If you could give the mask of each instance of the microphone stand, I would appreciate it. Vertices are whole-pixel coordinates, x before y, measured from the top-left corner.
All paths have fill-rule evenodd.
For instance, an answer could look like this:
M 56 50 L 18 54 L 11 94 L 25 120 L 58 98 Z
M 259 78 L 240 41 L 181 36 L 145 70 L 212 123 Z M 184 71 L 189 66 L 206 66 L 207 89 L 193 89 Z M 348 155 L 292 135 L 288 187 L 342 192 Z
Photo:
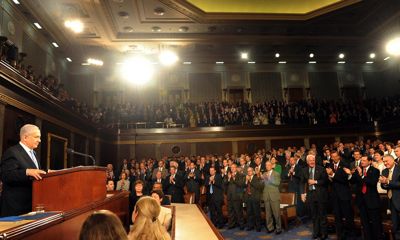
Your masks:
M 92 161 L 94 167 L 96 164 L 96 162 L 93 156 L 88 154 L 77 152 L 75 150 L 71 149 L 67 149 L 67 152 L 72 154 L 75 155 L 86 157 L 90 158 Z

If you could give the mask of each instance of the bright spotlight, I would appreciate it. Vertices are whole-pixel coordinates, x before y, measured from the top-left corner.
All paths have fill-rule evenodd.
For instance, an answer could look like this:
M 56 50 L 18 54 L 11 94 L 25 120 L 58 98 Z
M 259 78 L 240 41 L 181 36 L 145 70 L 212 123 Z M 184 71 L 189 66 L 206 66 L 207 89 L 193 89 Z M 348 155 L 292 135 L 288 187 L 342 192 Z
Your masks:
M 79 20 L 68 20 L 64 22 L 65 27 L 69 28 L 71 30 L 76 33 L 81 33 L 83 31 L 84 27 L 83 23 Z
M 341 59 L 342 59 L 346 56 L 345 55 L 344 53 L 340 53 L 338 57 Z
M 374 53 L 370 53 L 369 57 L 372 59 L 374 59 L 376 56 L 376 54 Z
M 313 52 L 312 54 L 311 52 L 309 55 L 310 58 L 313 58 L 314 56 Z
M 398 56 L 400 55 L 400 36 L 389 41 L 386 45 L 386 50 L 389 54 L 393 55 Z
M 280 57 L 280 54 L 279 53 L 275 53 L 275 57 L 278 58 Z
M 241 55 L 241 59 L 248 59 L 248 53 L 246 52 L 242 52 Z
M 144 58 L 137 57 L 126 61 L 122 64 L 121 65 L 121 73 L 124 78 L 129 81 L 135 84 L 139 85 L 143 85 L 149 82 L 153 75 L 154 71 L 152 62 Z
M 166 66 L 170 66 L 176 63 L 179 59 L 177 55 L 174 52 L 170 51 L 164 51 L 159 55 L 159 59 L 161 63 L 162 64 Z

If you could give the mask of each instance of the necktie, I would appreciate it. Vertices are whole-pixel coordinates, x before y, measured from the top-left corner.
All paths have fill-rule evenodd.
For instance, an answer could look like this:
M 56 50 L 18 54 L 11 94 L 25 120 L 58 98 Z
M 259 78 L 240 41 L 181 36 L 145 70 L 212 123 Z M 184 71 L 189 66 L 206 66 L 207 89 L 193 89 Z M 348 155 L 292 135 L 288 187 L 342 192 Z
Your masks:
M 365 194 L 366 194 L 367 190 L 367 187 L 365 181 L 364 182 L 362 188 L 362 193 Z M 367 171 L 368 170 L 364 169 L 364 177 L 368 176 L 367 175 Z
M 388 180 L 391 181 L 392 179 L 393 173 L 393 169 L 390 169 L 389 171 Z M 388 191 L 388 198 L 391 199 L 392 197 L 392 191 L 390 188 Z
M 334 166 L 334 170 L 336 173 L 338 166 L 336 163 Z
M 210 194 L 213 194 L 213 185 L 211 183 L 210 188 Z
M 250 180 L 247 185 L 246 189 L 246 193 L 249 195 L 251 195 L 251 188 L 250 184 L 251 180 Z
M 314 177 L 314 168 L 310 168 L 309 173 L 309 179 L 312 179 L 313 181 Z M 309 188 L 309 190 L 315 190 L 315 189 L 314 185 L 310 185 Z
M 38 170 L 39 168 L 38 163 L 36 158 L 35 155 L 34 151 L 32 150 L 30 150 L 30 156 L 35 165 Z

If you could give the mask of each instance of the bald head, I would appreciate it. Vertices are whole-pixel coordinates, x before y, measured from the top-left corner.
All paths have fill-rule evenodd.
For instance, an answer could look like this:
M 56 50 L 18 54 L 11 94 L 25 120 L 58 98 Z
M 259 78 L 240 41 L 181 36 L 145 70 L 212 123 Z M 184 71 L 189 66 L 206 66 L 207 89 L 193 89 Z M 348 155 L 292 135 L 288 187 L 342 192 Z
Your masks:
M 31 149 L 36 149 L 39 144 L 41 140 L 40 141 L 41 133 L 40 135 L 40 130 L 37 126 L 30 124 L 25 124 L 20 130 L 20 141 L 26 146 Z

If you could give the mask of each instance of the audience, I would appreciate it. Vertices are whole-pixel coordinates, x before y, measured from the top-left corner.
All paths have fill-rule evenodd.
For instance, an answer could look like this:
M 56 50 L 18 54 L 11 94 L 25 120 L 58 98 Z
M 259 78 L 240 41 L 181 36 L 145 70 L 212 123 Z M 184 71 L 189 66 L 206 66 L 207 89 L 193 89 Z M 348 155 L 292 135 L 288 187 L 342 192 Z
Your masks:
M 107 210 L 99 210 L 90 215 L 85 221 L 82 226 L 81 231 L 79 236 L 79 240 L 116 240 L 114 239 L 123 240 L 127 240 L 128 238 L 125 230 L 122 224 L 120 219 L 113 213 Z
M 158 217 L 158 219 L 162 225 L 167 229 L 165 230 L 169 230 L 171 226 L 172 216 L 172 212 L 170 208 L 165 207 L 161 204 L 164 197 L 164 195 L 162 191 L 158 190 L 153 190 L 151 194 L 151 197 L 155 199 L 160 204 L 161 210 L 160 208 L 160 213 Z
M 108 178 L 106 185 L 107 192 L 108 191 L 114 191 L 114 186 L 115 188 L 114 181 L 109 179 Z
M 161 209 L 160 204 L 154 199 L 150 197 L 143 197 L 137 201 L 134 211 L 132 216 L 133 226 L 128 236 L 129 239 L 134 240 L 170 240 L 171 238 L 169 234 L 165 228 L 158 219 Z

